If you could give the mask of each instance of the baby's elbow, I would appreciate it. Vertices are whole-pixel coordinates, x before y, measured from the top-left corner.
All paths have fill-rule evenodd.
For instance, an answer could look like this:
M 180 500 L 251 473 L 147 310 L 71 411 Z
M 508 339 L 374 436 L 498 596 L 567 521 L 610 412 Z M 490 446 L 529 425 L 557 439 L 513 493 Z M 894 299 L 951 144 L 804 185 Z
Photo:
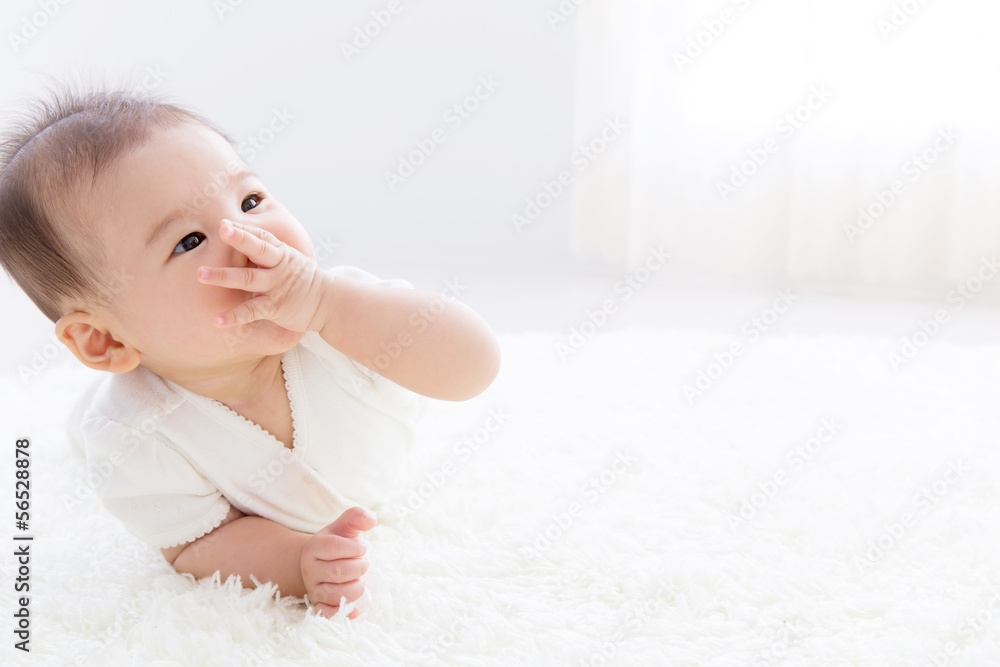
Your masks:
M 160 549 L 161 553 L 166 561 L 176 570 L 175 563 L 180 554 L 190 543 L 185 543 L 173 547 Z
M 477 391 L 475 395 L 480 394 L 494 382 L 499 373 L 501 364 L 501 352 L 497 336 L 491 331 L 486 338 L 481 371 L 482 375 L 482 387 Z
M 451 400 L 459 401 L 471 399 L 483 393 L 495 380 L 499 373 L 501 362 L 501 353 L 499 343 L 496 336 L 488 330 L 484 333 L 475 353 L 475 362 L 468 365 L 468 369 L 461 387 L 456 389 L 455 396 Z

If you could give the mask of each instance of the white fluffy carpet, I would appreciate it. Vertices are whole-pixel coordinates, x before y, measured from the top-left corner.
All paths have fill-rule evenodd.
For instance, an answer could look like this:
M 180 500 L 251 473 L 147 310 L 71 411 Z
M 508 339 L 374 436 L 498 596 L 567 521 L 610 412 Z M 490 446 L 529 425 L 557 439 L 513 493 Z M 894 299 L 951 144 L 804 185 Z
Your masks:
M 93 665 L 470 664 L 663 665 L 987 665 L 1000 663 L 1000 347 L 960 347 L 934 342 L 896 373 L 886 359 L 898 340 L 842 337 L 766 337 L 757 341 L 692 405 L 681 391 L 732 341 L 720 335 L 634 331 L 602 333 L 562 362 L 549 335 L 504 336 L 502 374 L 488 392 L 466 404 L 434 403 L 409 469 L 410 483 L 367 538 L 372 565 L 358 620 L 317 618 L 292 599 L 175 574 L 157 553 L 131 537 L 92 498 L 67 503 L 83 482 L 83 461 L 69 446 L 61 426 L 75 393 L 95 376 L 84 368 L 59 367 L 25 383 L 10 377 L 2 385 L 3 448 L 10 462 L 16 435 L 32 438 L 33 542 L 31 659 L 11 649 L 12 614 L 5 610 L 3 663 Z M 14 609 L 12 549 L 4 548 L 3 609 Z M 3 474 L 5 515 L 13 514 L 12 473 Z

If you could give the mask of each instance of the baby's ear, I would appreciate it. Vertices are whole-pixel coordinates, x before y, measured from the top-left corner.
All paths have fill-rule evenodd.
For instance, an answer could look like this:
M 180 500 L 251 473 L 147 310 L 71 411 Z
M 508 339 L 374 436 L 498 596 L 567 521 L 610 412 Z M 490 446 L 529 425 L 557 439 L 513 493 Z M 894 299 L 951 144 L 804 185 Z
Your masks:
M 56 322 L 55 331 L 57 338 L 66 345 L 81 362 L 92 369 L 120 373 L 129 372 L 138 366 L 141 360 L 141 353 L 130 345 L 119 341 L 91 313 L 76 311 L 63 316 Z

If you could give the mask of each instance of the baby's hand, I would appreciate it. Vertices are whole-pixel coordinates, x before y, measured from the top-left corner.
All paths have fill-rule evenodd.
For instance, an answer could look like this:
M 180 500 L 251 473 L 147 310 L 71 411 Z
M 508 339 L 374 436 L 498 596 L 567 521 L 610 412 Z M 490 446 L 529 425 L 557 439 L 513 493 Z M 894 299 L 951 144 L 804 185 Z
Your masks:
M 365 590 L 363 582 L 359 579 L 368 569 L 365 543 L 357 539 L 360 532 L 369 530 L 377 524 L 375 517 L 360 507 L 352 507 L 344 512 L 339 518 L 316 533 L 307 541 L 301 555 L 300 564 L 302 578 L 309 600 L 323 617 L 331 617 L 339 608 L 342 596 L 349 602 L 354 602 L 362 596 Z M 353 619 L 358 616 L 360 610 L 354 609 L 348 617 Z
M 293 331 L 302 332 L 322 329 L 320 306 L 333 278 L 319 269 L 314 261 L 262 228 L 250 224 L 238 223 L 223 219 L 221 223 L 221 236 L 224 241 L 245 255 L 257 268 L 200 267 L 196 275 L 201 283 L 251 292 L 254 296 L 232 310 L 218 314 L 215 321 L 217 326 L 233 326 L 263 319 L 273 321 L 282 327 Z

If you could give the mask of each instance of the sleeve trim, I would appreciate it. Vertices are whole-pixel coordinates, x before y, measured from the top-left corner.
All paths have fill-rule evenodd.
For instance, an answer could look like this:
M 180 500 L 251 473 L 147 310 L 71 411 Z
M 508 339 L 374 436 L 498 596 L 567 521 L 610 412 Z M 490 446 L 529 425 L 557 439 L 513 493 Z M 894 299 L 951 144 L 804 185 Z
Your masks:
M 160 549 L 170 548 L 195 541 L 215 530 L 229 513 L 231 505 L 224 497 L 220 497 L 214 511 L 207 514 L 203 517 L 181 528 L 143 538 L 155 548 Z M 201 532 L 192 533 L 192 531 L 198 531 L 201 528 Z

